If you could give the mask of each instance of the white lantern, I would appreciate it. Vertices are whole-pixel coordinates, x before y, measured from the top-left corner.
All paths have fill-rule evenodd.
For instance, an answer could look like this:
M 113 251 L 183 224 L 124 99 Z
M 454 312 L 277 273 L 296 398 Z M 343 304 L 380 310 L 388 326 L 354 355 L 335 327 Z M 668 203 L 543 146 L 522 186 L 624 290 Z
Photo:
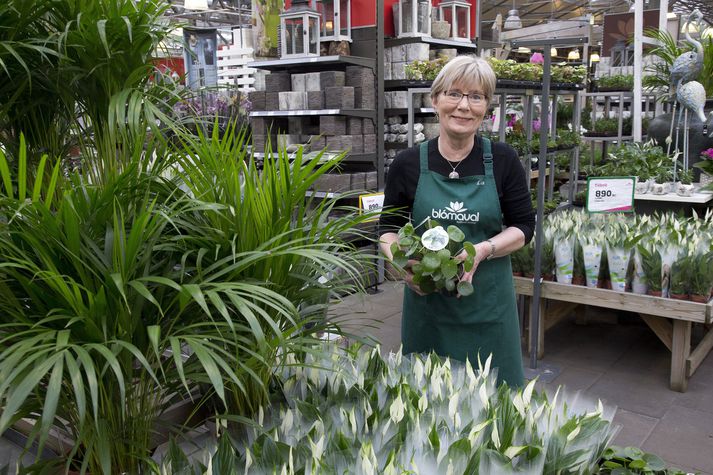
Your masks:
M 321 16 L 321 26 L 320 41 L 351 41 L 351 0 L 312 0 L 312 6 Z
M 319 14 L 308 6 L 308 0 L 293 0 L 290 8 L 280 15 L 280 38 L 281 42 L 280 53 L 281 58 L 309 57 L 320 56 L 320 51 L 319 45 L 320 39 L 320 23 Z
M 448 22 L 451 26 L 451 39 L 462 41 L 470 41 L 471 37 L 471 25 L 470 4 L 462 0 L 445 0 L 438 5 L 440 20 Z
M 431 0 L 400 0 L 392 6 L 394 16 L 395 32 L 397 37 L 431 37 Z

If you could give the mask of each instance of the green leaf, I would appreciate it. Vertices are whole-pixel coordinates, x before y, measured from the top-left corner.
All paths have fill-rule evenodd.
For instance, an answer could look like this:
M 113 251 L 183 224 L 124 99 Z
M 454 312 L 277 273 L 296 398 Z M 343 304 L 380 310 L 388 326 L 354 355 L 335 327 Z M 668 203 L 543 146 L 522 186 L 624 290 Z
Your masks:
M 441 265 L 441 271 L 444 278 L 448 280 L 452 279 L 457 276 L 458 272 L 458 265 L 453 261 L 447 261 Z
M 450 292 L 454 291 L 456 288 L 456 281 L 452 279 L 447 279 L 446 281 L 445 279 L 444 285 L 445 289 Z
M 418 284 L 421 290 L 426 294 L 434 292 L 436 290 L 436 286 L 434 282 L 431 278 L 427 276 L 423 276 L 423 277 Z
M 447 228 L 447 232 L 451 241 L 458 242 L 462 242 L 465 238 L 465 234 L 457 226 L 453 225 L 449 225 Z
M 467 241 L 463 243 L 463 247 L 469 257 L 475 257 L 476 255 L 476 248 L 471 242 Z
M 467 272 L 473 271 L 472 270 L 475 264 L 475 258 L 469 255 L 463 262 L 464 270 Z
M 441 261 L 436 253 L 430 252 L 425 254 L 421 262 L 425 271 L 432 272 L 439 268 L 441 264 Z
M 394 252 L 393 253 L 393 257 L 392 262 L 393 260 L 394 264 L 402 268 L 406 267 L 408 263 L 408 258 L 404 252 L 405 251 L 403 251 L 399 249 Z
M 468 296 L 472 294 L 474 290 L 472 285 L 470 282 L 464 281 L 460 281 L 457 286 L 458 293 L 462 296 Z

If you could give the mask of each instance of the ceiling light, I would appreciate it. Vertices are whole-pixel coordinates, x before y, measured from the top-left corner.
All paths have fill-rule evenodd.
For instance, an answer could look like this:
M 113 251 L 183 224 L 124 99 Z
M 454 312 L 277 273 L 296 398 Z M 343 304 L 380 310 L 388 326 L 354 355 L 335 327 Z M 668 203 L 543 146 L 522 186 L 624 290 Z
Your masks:
M 558 52 L 556 48 L 552 47 L 550 51 L 551 58 L 552 57 L 556 57 L 558 54 Z
M 508 16 L 505 21 L 503 28 L 505 30 L 519 29 L 522 28 L 522 22 L 519 16 L 519 14 L 515 4 L 515 0 L 513 0 L 513 9 L 508 12 Z
M 600 62 L 600 57 L 598 53 L 595 52 L 590 55 L 590 62 L 592 63 L 596 63 Z
M 520 53 L 527 54 L 531 53 L 531 49 L 524 47 L 521 46 L 516 49 L 515 52 Z
M 184 8 L 191 10 L 208 10 L 208 0 L 184 0 Z
M 673 12 L 668 12 L 667 15 L 667 19 L 674 19 L 678 18 L 677 14 Z
M 576 61 L 580 59 L 580 55 L 579 50 L 575 48 L 568 53 L 567 59 L 571 61 Z

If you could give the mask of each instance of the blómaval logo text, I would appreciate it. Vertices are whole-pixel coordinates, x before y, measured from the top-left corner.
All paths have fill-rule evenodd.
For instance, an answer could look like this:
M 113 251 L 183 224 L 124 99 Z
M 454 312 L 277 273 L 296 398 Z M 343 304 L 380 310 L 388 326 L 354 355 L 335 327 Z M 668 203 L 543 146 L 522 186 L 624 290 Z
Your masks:
M 464 207 L 464 203 L 456 201 L 457 202 L 450 202 L 449 205 L 439 209 L 433 208 L 431 216 L 434 219 L 447 220 L 459 223 L 475 223 L 479 221 L 479 212 L 468 212 L 468 209 Z

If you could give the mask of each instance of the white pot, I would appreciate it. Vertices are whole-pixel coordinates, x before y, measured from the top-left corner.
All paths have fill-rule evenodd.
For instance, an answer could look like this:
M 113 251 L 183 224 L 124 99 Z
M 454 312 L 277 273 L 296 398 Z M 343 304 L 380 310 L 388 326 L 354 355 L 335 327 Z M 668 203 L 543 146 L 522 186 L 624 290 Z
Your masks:
M 638 179 L 637 179 L 635 187 L 635 192 L 638 194 L 645 194 L 648 192 L 649 188 L 649 184 L 648 180 L 646 181 L 638 181 Z
M 654 183 L 651 187 L 651 193 L 655 195 L 663 195 L 667 193 L 666 189 L 665 184 L 658 183 Z
M 687 197 L 693 196 L 695 190 L 693 184 L 684 184 L 679 182 L 678 184 L 677 182 L 676 193 L 677 195 Z

